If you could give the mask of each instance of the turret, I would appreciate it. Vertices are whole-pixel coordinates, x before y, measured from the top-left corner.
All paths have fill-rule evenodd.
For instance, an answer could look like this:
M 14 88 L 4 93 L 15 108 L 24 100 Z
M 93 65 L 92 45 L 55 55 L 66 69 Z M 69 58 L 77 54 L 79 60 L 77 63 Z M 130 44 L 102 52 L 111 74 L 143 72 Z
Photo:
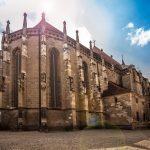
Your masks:
M 80 49 L 79 36 L 79 32 L 80 31 L 76 30 L 76 49 L 79 50 Z
M 66 25 L 66 21 L 64 21 L 63 23 L 63 27 L 64 39 L 65 44 L 67 41 L 67 32 Z
M 123 54 L 122 56 L 122 65 L 126 65 L 125 64 L 123 57 Z
M 76 30 L 76 42 L 79 43 L 79 32 L 80 31 Z
M 91 58 L 93 58 L 93 52 L 92 45 L 92 41 L 90 41 L 89 44 L 90 48 Z
M 8 19 L 6 27 L 6 34 L 10 34 L 10 21 Z
M 63 24 L 63 33 L 66 34 L 67 34 L 66 25 L 66 21 L 64 21 Z
M 42 21 L 45 22 L 45 13 L 43 11 L 42 16 Z
M 23 35 L 26 35 L 27 23 L 27 14 L 25 12 L 24 14 L 23 17 L 24 15 L 23 24 Z
M 89 42 L 90 46 L 90 50 L 92 51 L 92 41 Z

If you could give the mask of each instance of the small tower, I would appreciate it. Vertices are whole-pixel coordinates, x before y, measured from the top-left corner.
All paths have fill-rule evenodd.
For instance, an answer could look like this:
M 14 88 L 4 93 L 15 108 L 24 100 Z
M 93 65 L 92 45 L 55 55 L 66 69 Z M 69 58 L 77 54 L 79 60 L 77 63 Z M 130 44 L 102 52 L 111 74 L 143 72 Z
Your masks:
M 10 34 L 10 21 L 8 19 L 6 27 L 6 34 Z
M 27 23 L 27 14 L 25 13 L 22 15 L 24 16 L 23 23 L 23 36 L 26 36 Z
M 124 59 L 122 54 L 122 65 L 125 65 Z
M 64 38 L 64 42 L 67 43 L 67 32 L 66 25 L 66 21 L 64 21 L 63 24 L 63 30 Z
M 24 17 L 23 24 L 23 28 L 27 28 L 27 14 L 26 11 L 23 15 Z
M 79 32 L 80 31 L 76 30 L 76 48 L 79 53 L 80 46 L 79 39 Z
M 42 22 L 45 22 L 45 13 L 43 11 L 42 16 Z
M 80 31 L 76 30 L 76 42 L 79 43 L 79 32 Z
M 66 36 L 67 33 L 66 26 L 66 21 L 64 21 L 63 24 L 63 32 Z
M 92 59 L 93 57 L 93 50 L 92 45 L 92 41 L 89 41 L 90 53 Z
M 90 49 L 91 51 L 92 49 L 92 41 L 89 41 Z

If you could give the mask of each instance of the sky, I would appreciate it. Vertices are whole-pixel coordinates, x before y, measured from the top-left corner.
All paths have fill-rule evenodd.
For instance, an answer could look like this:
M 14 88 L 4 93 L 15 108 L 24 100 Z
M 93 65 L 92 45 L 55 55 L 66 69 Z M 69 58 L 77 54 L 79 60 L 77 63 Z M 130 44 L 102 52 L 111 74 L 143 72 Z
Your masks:
M 122 56 L 123 55 L 125 63 L 129 65 L 130 64 L 134 64 L 136 68 L 142 72 L 144 76 L 150 79 L 150 0 L 0 0 L 0 32 L 6 29 L 6 21 L 10 19 L 11 32 L 18 30 L 22 28 L 23 20 L 23 13 L 27 11 L 28 17 L 28 27 L 33 27 L 40 21 L 42 12 L 46 12 L 46 19 L 49 23 L 57 28 L 62 31 L 63 27 L 63 21 L 65 20 L 67 23 L 67 32 L 70 37 L 75 38 L 75 32 L 77 29 L 79 30 L 80 40 L 81 43 L 88 47 L 90 40 L 96 40 L 96 46 L 103 49 L 108 55 L 113 55 L 113 58 L 120 62 L 121 62 Z

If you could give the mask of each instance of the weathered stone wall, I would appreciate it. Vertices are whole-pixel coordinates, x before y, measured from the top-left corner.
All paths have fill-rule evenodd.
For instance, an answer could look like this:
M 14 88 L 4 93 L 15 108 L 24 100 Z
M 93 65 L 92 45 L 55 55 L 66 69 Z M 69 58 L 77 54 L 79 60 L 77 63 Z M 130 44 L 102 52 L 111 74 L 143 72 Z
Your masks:
M 105 97 L 103 101 L 104 101 L 105 116 L 106 122 L 106 123 L 114 125 L 125 126 L 127 126 L 131 124 L 132 120 L 131 111 L 132 113 L 131 107 L 132 103 L 131 102 L 130 93 L 126 93 L 126 94 L 117 95 L 106 97 Z
M 14 39 L 17 34 L 17 32 L 14 37 L 12 35 L 9 45 L 10 60 L 4 63 L 4 71 L 6 80 L 5 91 L 0 94 L 0 108 L 2 107 L 4 111 L 2 111 L 2 122 L 7 123 L 7 116 L 11 117 L 11 111 L 15 118 L 15 125 L 22 123 L 26 128 L 35 129 L 39 127 L 39 86 L 42 87 L 41 92 L 43 95 L 41 96 L 42 102 L 42 114 L 41 120 L 45 123 L 47 123 L 48 128 L 74 126 L 82 127 L 89 126 L 95 126 L 100 125 L 104 121 L 103 114 L 105 112 L 106 122 L 116 125 L 130 125 L 132 122 L 132 116 L 136 117 L 136 112 L 139 111 L 140 121 L 142 121 L 142 118 L 144 109 L 148 111 L 145 107 L 149 100 L 149 96 L 145 102 L 143 97 L 141 97 L 143 91 L 142 87 L 146 88 L 150 87 L 149 83 L 143 81 L 142 85 L 140 74 L 133 70 L 130 70 L 129 73 L 123 75 L 111 64 L 108 65 L 103 58 L 99 59 L 93 58 L 92 45 L 90 49 L 85 48 L 80 49 L 79 43 L 73 41 L 68 37 L 64 32 L 64 37 L 56 35 L 51 33 L 47 36 L 44 30 L 42 34 L 44 38 L 44 42 L 38 34 L 38 30 L 28 29 L 28 36 L 22 36 L 22 38 Z M 60 108 L 52 108 L 51 103 L 52 98 L 50 82 L 50 65 L 51 67 L 50 53 L 53 48 L 56 48 L 59 53 L 58 68 L 58 75 L 60 79 L 59 87 L 60 89 L 59 93 L 61 104 Z M 13 83 L 14 68 L 13 67 L 13 51 L 17 48 L 21 50 L 21 73 L 18 81 L 19 91 L 19 100 L 18 107 L 12 109 L 13 94 L 14 90 Z M 108 89 L 108 82 L 111 81 L 115 84 L 120 85 L 131 90 L 139 95 L 128 93 L 101 98 L 101 94 L 103 91 Z M 41 66 L 43 72 L 39 72 L 39 52 L 42 48 L 41 44 L 44 44 L 45 55 L 41 55 L 42 59 Z M 87 77 L 88 83 L 85 88 L 85 81 L 83 73 L 83 62 L 87 63 Z M 45 73 L 46 80 L 43 85 L 41 80 L 39 80 L 39 73 Z M 135 102 L 138 97 L 139 101 L 137 105 Z M 66 49 L 63 44 L 68 44 Z M 26 78 L 22 81 L 22 75 Z M 103 109 L 103 101 L 105 106 Z M 18 31 L 20 35 L 21 36 L 20 31 Z M 148 94 L 148 91 L 144 92 Z
M 131 98 L 132 106 L 131 108 L 132 110 L 133 121 L 139 123 L 140 122 L 144 122 L 143 114 L 145 113 L 145 104 L 146 106 L 145 100 L 143 96 L 140 96 L 134 93 L 133 93 Z M 139 119 L 138 121 L 137 114 L 138 112 L 139 114 Z
M 111 81 L 119 85 L 121 85 L 121 75 L 112 68 L 111 68 L 107 69 L 108 82 L 109 81 Z
M 132 78 L 130 73 L 128 73 L 122 76 L 122 83 L 123 87 L 127 88 L 128 89 L 132 90 L 132 85 L 133 83 Z
M 18 115 L 18 110 L 13 110 L 8 109 L 4 110 L 1 110 L 1 116 L 0 129 L 5 130 L 9 129 L 14 130 L 16 130 L 18 127 L 18 121 L 17 123 Z

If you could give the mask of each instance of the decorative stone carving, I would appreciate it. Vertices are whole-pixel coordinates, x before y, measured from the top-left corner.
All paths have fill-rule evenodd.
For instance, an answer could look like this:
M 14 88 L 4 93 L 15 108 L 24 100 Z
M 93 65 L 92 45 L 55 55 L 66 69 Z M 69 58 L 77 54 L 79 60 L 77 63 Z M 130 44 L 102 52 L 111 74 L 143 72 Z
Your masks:
M 80 75 L 79 73 L 80 77 L 80 80 L 83 81 L 84 81 L 84 77 L 83 70 L 81 67 L 79 71 L 80 71 Z
M 82 56 L 79 55 L 78 58 L 78 66 L 82 66 L 82 62 L 83 64 L 82 60 Z
M 69 77 L 70 85 L 70 91 L 74 91 L 73 84 L 73 78 L 71 77 Z
M 45 82 L 41 82 L 41 89 L 44 90 L 46 89 L 46 83 Z
M 45 90 L 46 88 L 46 73 L 44 72 L 42 73 L 41 74 L 41 86 L 42 90 Z
M 5 41 L 3 47 L 4 45 L 4 49 L 7 49 L 8 47 L 8 43 L 6 42 Z
M 70 60 L 70 56 L 68 51 L 64 51 L 63 56 L 65 61 L 66 60 Z
M 68 76 L 71 77 L 71 65 L 72 64 L 68 63 Z
M 41 46 L 41 54 L 42 56 L 46 56 L 46 46 L 47 45 L 43 44 Z
M 22 36 L 22 40 L 23 44 L 26 44 L 27 40 L 26 36 Z
M 18 89 L 20 90 L 24 90 L 25 86 L 24 88 L 25 82 L 26 73 L 24 72 L 23 71 L 20 75 L 20 77 L 18 79 Z
M 10 61 L 10 52 L 6 51 L 3 51 L 3 61 L 8 62 Z
M 63 47 L 63 48 L 65 52 L 68 48 L 68 44 L 66 43 L 62 45 L 64 46 Z
M 23 56 L 27 56 L 27 46 L 24 44 L 22 44 L 22 54 Z
M 41 82 L 46 82 L 46 73 L 41 73 Z
M 46 42 L 46 37 L 47 36 L 43 35 L 41 37 L 41 42 L 45 42 L 44 43 Z

